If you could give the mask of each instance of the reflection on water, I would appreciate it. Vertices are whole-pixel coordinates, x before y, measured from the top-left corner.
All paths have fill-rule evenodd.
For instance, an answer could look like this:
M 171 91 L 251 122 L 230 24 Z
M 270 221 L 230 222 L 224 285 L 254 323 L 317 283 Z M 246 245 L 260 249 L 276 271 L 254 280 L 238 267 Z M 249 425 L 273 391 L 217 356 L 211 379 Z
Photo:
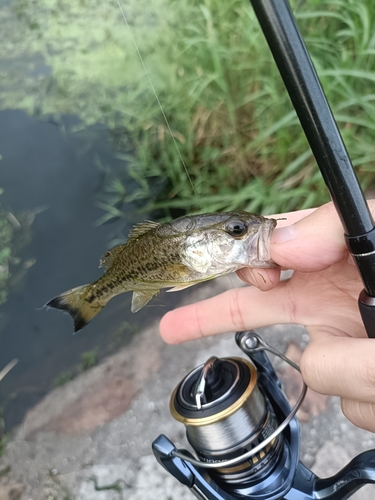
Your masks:
M 26 409 L 51 388 L 53 378 L 78 364 L 82 352 L 96 348 L 100 357 L 129 341 L 133 333 L 167 309 L 161 306 L 165 299 L 155 301 L 140 314 L 134 315 L 130 312 L 131 293 L 116 297 L 88 327 L 77 335 L 72 335 L 73 327 L 71 318 L 56 311 L 41 308 L 49 299 L 62 291 L 97 279 L 102 273 L 98 266 L 100 256 L 106 251 L 110 240 L 117 236 L 114 225 L 95 226 L 95 221 L 104 214 L 96 205 L 98 192 L 102 187 L 102 173 L 94 166 L 94 160 L 99 157 L 102 164 L 110 165 L 112 169 L 123 168 L 123 162 L 119 163 L 110 147 L 107 131 L 102 127 L 90 129 L 90 140 L 85 136 L 65 135 L 60 127 L 50 122 L 34 119 L 21 111 L 0 111 L 0 149 L 2 156 L 0 176 L 0 185 L 4 190 L 1 200 L 3 208 L 15 214 L 40 208 L 44 209 L 36 215 L 31 227 L 32 241 L 22 250 L 22 262 L 36 262 L 28 268 L 19 286 L 15 288 L 1 308 L 2 314 L 0 337 L 0 368 L 14 358 L 21 360 L 0 385 L 0 405 L 5 405 L 5 419 L 8 427 L 19 422 Z M 140 217 L 136 218 L 133 207 L 128 206 L 128 222 L 123 229 L 124 236 Z M 74 118 L 64 118 L 65 126 L 72 125 Z

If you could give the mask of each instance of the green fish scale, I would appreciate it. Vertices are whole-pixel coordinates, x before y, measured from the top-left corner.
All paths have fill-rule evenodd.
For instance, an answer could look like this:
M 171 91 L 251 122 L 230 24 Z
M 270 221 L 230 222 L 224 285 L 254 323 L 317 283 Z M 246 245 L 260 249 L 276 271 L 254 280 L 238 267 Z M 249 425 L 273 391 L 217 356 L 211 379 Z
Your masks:
M 87 300 L 91 302 L 106 299 L 125 291 L 137 289 L 137 290 L 153 288 L 157 289 L 169 282 L 185 282 L 188 272 L 186 267 L 186 273 L 181 273 L 182 265 L 180 252 L 184 237 L 161 238 L 156 235 L 152 231 L 139 238 L 130 240 L 120 247 L 116 255 L 104 275 L 91 285 L 87 291 Z

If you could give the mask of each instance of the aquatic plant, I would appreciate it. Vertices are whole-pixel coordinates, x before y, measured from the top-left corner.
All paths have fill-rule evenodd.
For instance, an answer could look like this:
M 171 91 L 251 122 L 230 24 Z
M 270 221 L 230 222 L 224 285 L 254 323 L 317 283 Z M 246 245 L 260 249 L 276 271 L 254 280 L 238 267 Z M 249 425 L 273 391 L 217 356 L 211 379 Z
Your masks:
M 40 210 L 33 210 L 25 211 L 15 215 L 11 212 L 5 210 L 0 206 L 0 305 L 6 302 L 10 290 L 19 286 L 27 271 L 35 263 L 35 259 L 31 258 L 25 260 L 20 257 L 22 249 L 29 244 L 31 240 L 31 226 L 35 216 Z M 0 194 L 3 192 L 0 187 Z
M 87 351 L 81 354 L 81 359 L 80 363 L 78 367 L 78 372 L 84 372 L 97 365 L 98 361 L 97 355 L 97 351 L 98 350 L 94 349 L 93 350 Z
M 6 434 L 2 434 L 4 435 L 0 436 L 0 458 L 3 454 L 4 455 L 6 447 L 8 440 L 8 438 Z
M 52 380 L 52 385 L 54 388 L 59 387 L 61 387 L 70 381 L 74 378 L 74 372 L 70 371 L 63 371 Z
M 58 375 L 52 380 L 52 385 L 54 388 L 63 386 L 72 380 L 78 375 L 84 372 L 97 365 L 98 362 L 97 349 L 86 351 L 81 354 L 81 358 L 80 362 L 75 369 L 62 372 Z
M 4 410 L 4 406 L 0 406 L 0 458 L 4 454 L 8 441 L 9 437 L 9 433 L 5 432 Z M 14 359 L 8 363 L 5 367 L 0 370 L 0 382 L 14 367 L 18 363 L 18 359 Z M 7 467 L 1 471 L 0 469 L 0 477 L 8 472 Z
M 6 445 L 8 441 L 7 435 L 5 433 L 5 425 L 3 417 L 3 409 L 4 408 L 0 407 L 0 457 L 4 454 L 6 446 Z
M 9 269 L 10 261 L 12 253 L 12 246 L 13 228 L 10 222 L 6 212 L 0 208 L 0 304 L 2 304 L 6 301 L 8 293 L 8 282 L 10 275 Z

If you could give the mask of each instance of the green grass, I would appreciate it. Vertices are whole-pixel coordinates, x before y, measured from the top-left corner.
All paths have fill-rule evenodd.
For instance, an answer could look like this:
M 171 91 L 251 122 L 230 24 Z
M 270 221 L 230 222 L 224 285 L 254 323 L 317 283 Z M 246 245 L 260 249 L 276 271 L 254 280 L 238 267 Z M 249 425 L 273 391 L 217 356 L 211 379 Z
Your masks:
M 69 382 L 73 379 L 78 375 L 96 366 L 98 362 L 97 352 L 96 348 L 82 353 L 80 362 L 74 370 L 65 371 L 60 373 L 58 376 L 53 379 L 52 384 L 54 388 L 62 386 Z
M 10 292 L 18 287 L 24 278 L 27 271 L 36 261 L 32 258 L 25 260 L 22 256 L 22 250 L 30 243 L 32 236 L 32 223 L 39 210 L 31 210 L 20 212 L 15 214 L 2 208 L 0 203 L 0 305 L 5 303 Z M 0 195 L 2 191 L 0 188 Z
M 64 371 L 54 378 L 52 382 L 52 386 L 55 388 L 57 387 L 61 387 L 70 381 L 75 377 L 74 372 L 70 371 Z
M 4 455 L 5 452 L 8 439 L 7 435 L 5 433 L 5 425 L 3 417 L 3 409 L 4 408 L 0 407 L 0 457 Z
M 80 363 L 78 367 L 78 372 L 81 373 L 88 370 L 93 367 L 97 365 L 98 361 L 97 356 L 97 351 L 98 350 L 95 349 L 88 351 L 82 353 Z
M 240 207 L 251 211 L 272 213 L 317 205 L 328 200 L 328 193 L 250 5 L 246 1 L 196 0 L 165 0 L 169 13 L 163 24 L 163 36 L 158 37 L 150 54 L 135 26 L 133 31 L 171 128 L 171 136 L 146 78 L 140 80 L 135 91 L 124 95 L 124 109 L 130 110 L 133 145 L 137 155 L 129 160 L 131 176 L 138 182 L 139 190 L 127 194 L 125 185 L 117 179 L 107 186 L 107 219 L 121 214 L 115 206 L 121 200 L 138 200 L 145 209 L 183 210 L 188 212 L 230 210 Z M 335 0 L 333 1 L 295 2 L 297 19 L 363 187 L 369 190 L 375 181 L 375 63 L 375 12 L 371 1 Z M 155 191 L 151 189 L 156 179 L 164 180 Z M 181 162 L 180 153 L 186 165 Z
M 14 232 L 14 228 L 11 223 L 9 218 L 9 214 L 0 207 L 0 305 L 6 302 L 8 293 L 8 287 L 10 275 L 9 269 L 12 253 L 12 247 Z M 0 187 L 0 196 L 3 191 Z M 0 156 L 0 162 L 1 160 L 1 154 Z
M 239 207 L 253 211 L 270 213 L 308 207 L 328 200 L 328 194 L 265 40 L 248 0 L 123 0 L 124 11 L 131 27 L 127 27 L 115 2 L 56 0 L 16 0 L 14 7 L 18 17 L 15 25 L 7 18 L 4 44 L 0 44 L 0 57 L 20 57 L 17 47 L 27 53 L 32 66 L 34 54 L 41 54 L 51 69 L 51 75 L 25 78 L 23 87 L 15 85 L 16 73 L 9 72 L 6 88 L 0 94 L 0 107 L 17 107 L 45 116 L 74 113 L 81 119 L 81 128 L 99 122 L 107 125 L 127 171 L 135 182 L 131 186 L 124 176 L 110 176 L 100 203 L 105 213 L 99 223 L 125 216 L 129 202 L 134 202 L 145 212 L 158 208 L 166 213 L 229 210 Z M 293 0 L 292 6 L 363 187 L 367 191 L 374 185 L 375 175 L 375 11 L 372 0 Z M 169 131 L 131 38 L 135 39 L 170 126 Z M 16 45 L 8 42 L 18 36 Z

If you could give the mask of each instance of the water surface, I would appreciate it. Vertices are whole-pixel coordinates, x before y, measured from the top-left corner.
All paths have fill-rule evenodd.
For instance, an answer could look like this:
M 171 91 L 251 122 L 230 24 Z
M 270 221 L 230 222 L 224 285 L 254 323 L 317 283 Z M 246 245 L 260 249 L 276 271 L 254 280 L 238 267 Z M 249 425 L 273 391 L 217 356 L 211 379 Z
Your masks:
M 166 304 L 172 305 L 181 298 L 181 294 L 162 294 L 134 316 L 130 311 L 131 294 L 127 293 L 112 300 L 86 329 L 74 336 L 72 318 L 55 310 L 43 308 L 44 304 L 62 291 L 96 280 L 104 270 L 98 269 L 99 260 L 114 240 L 124 240 L 133 224 L 153 216 L 146 213 L 140 215 L 132 203 L 123 206 L 125 217 L 116 223 L 97 226 L 96 221 L 105 214 L 97 203 L 102 196 L 109 176 L 118 174 L 130 194 L 136 185 L 127 175 L 127 162 L 118 158 L 119 150 L 131 151 L 125 124 L 130 111 L 123 105 L 123 95 L 136 87 L 136 81 L 144 79 L 144 73 L 116 2 L 53 0 L 0 0 L 0 156 L 0 189 L 5 190 L 0 197 L 1 208 L 11 214 L 13 223 L 28 218 L 32 224 L 16 231 L 23 245 L 13 250 L 18 261 L 11 268 L 10 293 L 7 300 L 0 308 L 0 369 L 14 358 L 19 358 L 19 363 L 0 384 L 0 408 L 4 407 L 7 429 L 20 422 L 26 410 L 43 396 L 53 386 L 53 379 L 63 372 L 75 371 L 83 352 L 97 349 L 99 358 L 116 350 L 129 342 L 134 334 L 167 310 Z M 139 11 L 139 3 L 133 0 L 132 5 L 137 12 L 137 22 L 143 30 L 148 12 Z
M 96 348 L 100 358 L 127 343 L 135 332 L 166 311 L 165 301 L 167 297 L 174 301 L 173 294 L 164 295 L 137 314 L 130 313 L 131 293 L 114 298 L 88 327 L 74 336 L 72 319 L 57 310 L 42 308 L 48 300 L 65 290 L 97 279 L 104 271 L 98 268 L 100 256 L 107 250 L 112 238 L 126 235 L 133 224 L 148 216 L 136 214 L 134 205 L 127 206 L 128 220 L 120 224 L 94 225 L 104 212 L 97 206 L 98 194 L 103 187 L 103 174 L 96 166 L 97 160 L 124 175 L 124 162 L 116 159 L 116 152 L 112 147 L 108 131 L 102 126 L 92 127 L 82 134 L 65 133 L 63 128 L 52 121 L 38 119 L 20 111 L 6 110 L 0 112 L 0 149 L 2 157 L 0 173 L 0 185 L 4 190 L 1 199 L 2 207 L 15 215 L 39 210 L 30 227 L 31 242 L 22 249 L 22 264 L 13 267 L 12 273 L 21 275 L 1 309 L 0 350 L 0 368 L 15 357 L 20 361 L 0 385 L 0 405 L 5 406 L 5 418 L 8 428 L 18 423 L 26 410 L 52 387 L 52 380 L 63 371 L 73 369 L 79 363 L 81 353 Z M 65 117 L 63 121 L 66 130 L 78 120 L 73 117 Z M 20 267 L 25 264 L 29 267 L 20 274 Z

